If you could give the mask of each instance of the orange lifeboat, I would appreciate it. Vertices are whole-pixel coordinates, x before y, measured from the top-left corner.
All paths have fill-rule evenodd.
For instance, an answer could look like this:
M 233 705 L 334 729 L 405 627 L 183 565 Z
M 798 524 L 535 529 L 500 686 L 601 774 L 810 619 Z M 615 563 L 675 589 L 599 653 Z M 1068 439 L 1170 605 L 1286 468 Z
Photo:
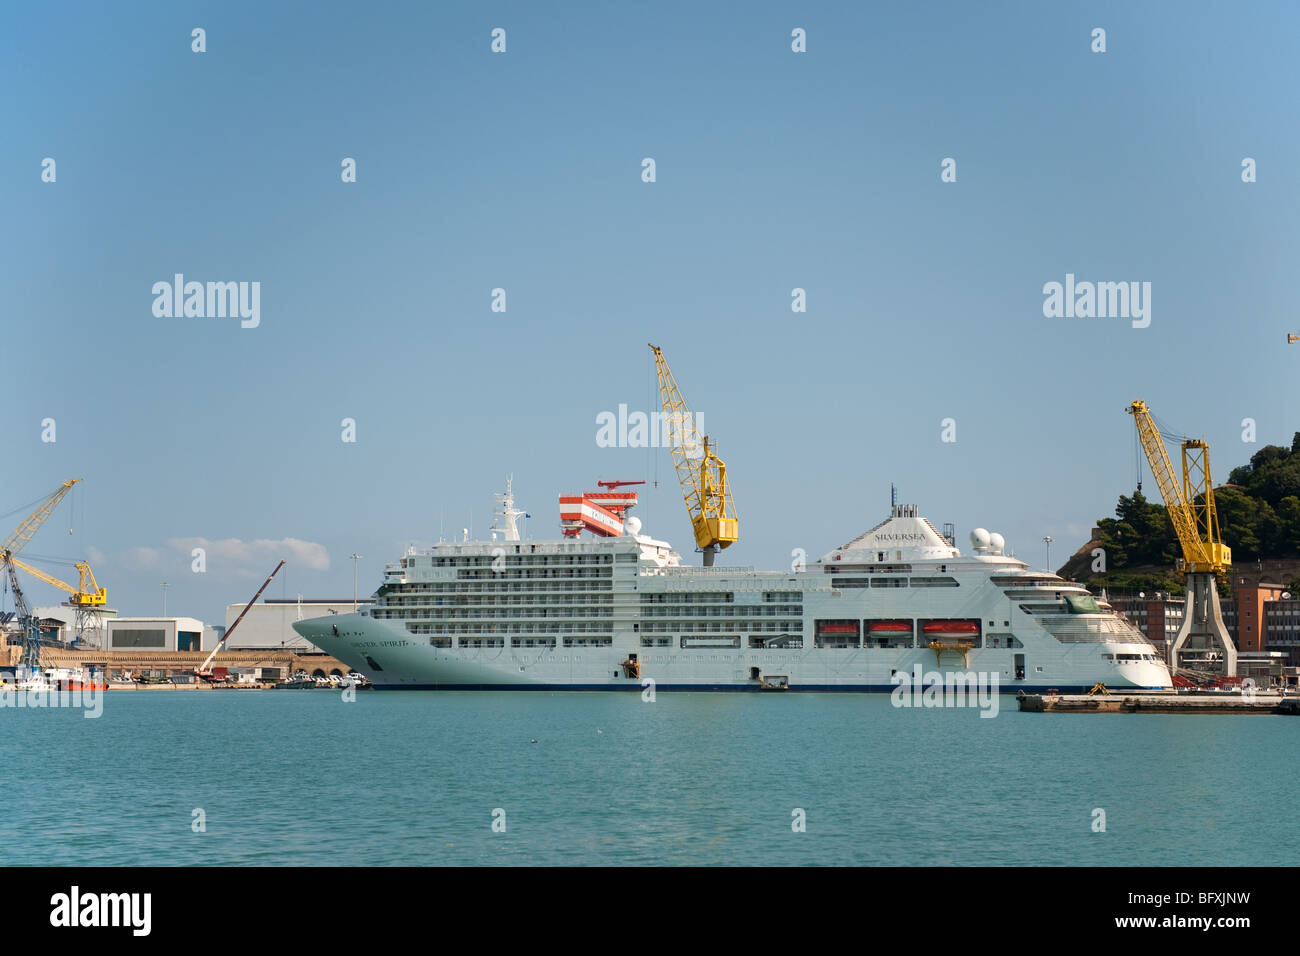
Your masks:
M 970 639 L 979 636 L 979 624 L 969 621 L 952 620 L 950 621 L 935 621 L 924 625 L 923 630 L 925 636 L 936 640 L 947 639 Z

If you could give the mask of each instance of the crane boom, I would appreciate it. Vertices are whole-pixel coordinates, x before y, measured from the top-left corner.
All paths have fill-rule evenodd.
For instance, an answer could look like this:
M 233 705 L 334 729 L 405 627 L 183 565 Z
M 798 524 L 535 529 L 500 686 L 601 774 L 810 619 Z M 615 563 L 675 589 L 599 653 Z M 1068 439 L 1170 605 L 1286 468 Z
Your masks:
M 1231 565 L 1231 550 L 1221 543 L 1209 469 L 1208 444 L 1197 439 L 1182 442 L 1182 482 L 1177 480 L 1161 434 L 1143 400 L 1134 400 L 1128 410 L 1134 417 L 1140 441 L 1183 551 L 1186 572 L 1195 573 L 1207 572 L 1221 574 Z
M 716 551 L 738 540 L 738 521 L 724 464 L 712 450 L 707 435 L 701 439 L 689 409 L 661 350 L 650 344 L 655 357 L 658 380 L 669 442 L 682 492 L 691 520 L 697 547 L 703 552 L 705 566 L 712 566 Z
M 45 583 L 71 594 L 76 594 L 76 588 L 50 575 L 11 556 L 7 561 L 8 566 L 22 570 Z
M 0 546 L 0 552 L 7 556 L 18 553 L 29 542 L 62 499 L 80 479 L 72 479 L 65 482 L 42 502 L 9 536 Z
M 194 671 L 198 675 L 205 675 L 209 673 L 209 668 L 214 658 L 226 643 L 244 617 L 269 585 L 278 572 L 286 563 L 282 558 L 263 584 L 229 628 L 201 666 Z

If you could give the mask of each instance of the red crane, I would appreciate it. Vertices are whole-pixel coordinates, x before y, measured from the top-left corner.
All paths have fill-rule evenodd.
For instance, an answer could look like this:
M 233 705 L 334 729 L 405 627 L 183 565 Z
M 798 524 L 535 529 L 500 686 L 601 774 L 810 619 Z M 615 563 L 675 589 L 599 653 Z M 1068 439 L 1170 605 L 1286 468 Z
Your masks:
M 214 658 L 226 643 L 244 617 L 269 585 L 277 573 L 285 564 L 285 560 L 281 560 L 230 627 L 202 665 L 194 670 L 195 675 L 206 680 L 211 680 L 215 673 L 209 668 Z

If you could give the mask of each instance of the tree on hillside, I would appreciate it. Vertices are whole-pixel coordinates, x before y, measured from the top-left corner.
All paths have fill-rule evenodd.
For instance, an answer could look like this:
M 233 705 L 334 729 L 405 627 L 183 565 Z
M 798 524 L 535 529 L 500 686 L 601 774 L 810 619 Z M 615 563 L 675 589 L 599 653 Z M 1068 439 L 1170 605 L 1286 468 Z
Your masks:
M 1130 497 L 1121 495 L 1117 504 L 1115 525 L 1118 540 L 1123 542 L 1126 554 L 1126 563 L 1130 565 L 1171 563 L 1178 550 L 1177 541 L 1171 521 L 1164 506 L 1149 501 L 1139 490 Z
M 1265 549 L 1270 555 L 1283 556 L 1300 555 L 1300 496 L 1287 496 L 1280 501 L 1277 508 L 1278 530 L 1275 536 L 1270 540 L 1265 541 Z M 1296 436 L 1300 440 L 1300 432 Z
M 1263 499 L 1276 508 L 1285 497 L 1300 496 L 1300 454 L 1294 450 L 1300 447 L 1300 432 L 1296 432 L 1291 449 L 1275 445 L 1265 446 L 1255 453 L 1248 464 L 1233 469 L 1229 475 L 1229 482 L 1244 489 L 1251 497 Z
M 1290 448 L 1271 444 L 1256 451 L 1248 463 L 1231 470 L 1228 484 L 1215 490 L 1220 530 L 1224 543 L 1232 549 L 1235 561 L 1300 556 L 1300 432 L 1295 433 Z M 1183 555 L 1166 508 L 1135 491 L 1131 496 L 1120 495 L 1113 518 L 1098 519 L 1099 544 L 1106 552 L 1106 573 L 1092 573 L 1090 563 L 1075 562 L 1071 572 L 1096 586 L 1169 590 L 1179 593 L 1182 587 L 1170 586 L 1176 559 Z M 1290 590 L 1300 593 L 1296 580 Z
M 1255 559 L 1261 556 L 1261 541 L 1258 528 L 1261 517 L 1261 508 L 1268 508 L 1267 503 L 1252 497 L 1240 489 L 1225 487 L 1216 492 L 1215 497 L 1221 535 L 1236 559 Z M 1270 507 L 1270 516 L 1275 520 Z

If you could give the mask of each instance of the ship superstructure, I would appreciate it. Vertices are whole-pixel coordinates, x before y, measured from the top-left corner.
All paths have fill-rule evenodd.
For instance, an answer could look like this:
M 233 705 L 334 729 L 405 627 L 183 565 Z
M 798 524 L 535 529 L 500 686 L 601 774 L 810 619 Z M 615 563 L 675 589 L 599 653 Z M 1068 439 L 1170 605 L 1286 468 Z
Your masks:
M 518 535 L 512 490 L 506 489 L 493 541 L 440 543 L 424 550 L 412 548 L 386 569 L 373 607 L 354 613 L 296 622 L 294 630 L 384 688 L 475 689 L 639 689 L 650 679 L 658 689 L 739 690 L 784 686 L 797 690 L 892 691 L 899 671 L 996 673 L 1001 691 L 1171 686 L 1169 672 L 1156 648 L 1138 630 L 1079 585 L 1007 555 L 1002 537 L 977 528 L 965 555 L 911 505 L 892 505 L 887 519 L 813 562 L 791 571 L 765 572 L 743 567 L 686 567 L 669 543 L 641 533 L 633 492 L 619 492 L 618 534 L 605 517 L 561 496 L 568 522 L 585 520 L 605 530 L 550 540 L 524 540 Z

